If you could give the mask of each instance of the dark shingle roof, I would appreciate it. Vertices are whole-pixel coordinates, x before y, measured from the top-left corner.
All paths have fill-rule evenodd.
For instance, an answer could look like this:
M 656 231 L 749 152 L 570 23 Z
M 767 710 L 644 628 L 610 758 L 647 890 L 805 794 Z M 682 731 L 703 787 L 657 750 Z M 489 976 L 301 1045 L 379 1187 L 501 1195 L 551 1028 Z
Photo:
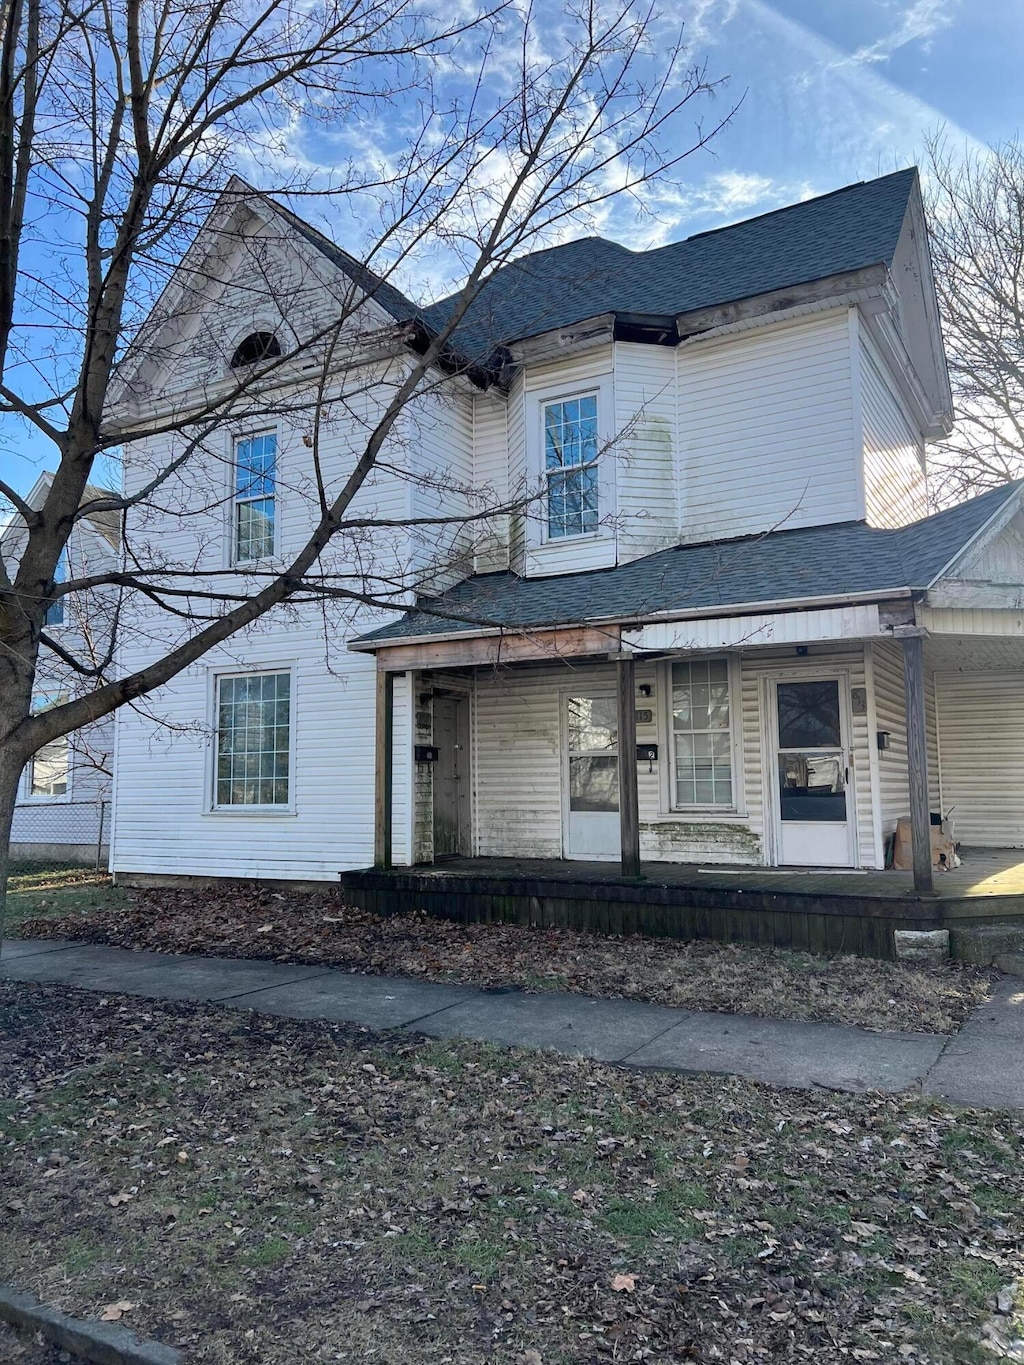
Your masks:
M 596 236 L 530 254 L 498 271 L 485 286 L 454 334 L 453 345 L 471 359 L 483 360 L 494 347 L 610 312 L 672 316 L 834 276 L 875 264 L 891 264 L 918 171 L 913 167 L 653 250 L 638 253 Z M 426 309 L 421 316 L 430 327 L 440 327 L 455 301 L 451 297 Z
M 399 620 L 361 637 L 359 642 L 385 642 L 441 634 L 471 634 L 488 627 L 535 628 L 609 619 L 633 620 L 657 614 L 822 598 L 926 589 L 1023 484 L 1009 484 L 962 504 L 896 530 L 874 529 L 862 521 L 777 531 L 761 536 L 671 548 L 615 568 L 590 572 L 526 579 L 507 572 L 473 576 Z

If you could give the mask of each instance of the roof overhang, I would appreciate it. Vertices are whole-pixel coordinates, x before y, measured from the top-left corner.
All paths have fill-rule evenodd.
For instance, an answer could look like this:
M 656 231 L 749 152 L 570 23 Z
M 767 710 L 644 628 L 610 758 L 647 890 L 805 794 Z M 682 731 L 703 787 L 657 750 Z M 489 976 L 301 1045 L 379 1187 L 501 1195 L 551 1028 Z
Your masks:
M 376 654 L 380 669 L 430 668 L 461 665 L 521 662 L 535 659 L 591 656 L 613 652 L 625 641 L 649 627 L 704 622 L 740 622 L 756 617 L 763 634 L 765 617 L 794 619 L 809 612 L 841 612 L 862 606 L 875 611 L 889 602 L 905 602 L 914 596 L 914 590 L 908 587 L 878 591 L 688 609 L 674 609 L 628 617 L 595 618 L 581 624 L 547 622 L 518 626 L 488 624 L 417 636 L 359 637 L 347 644 L 351 651 Z M 813 638 L 852 638 L 848 635 L 823 636 Z M 782 633 L 779 641 L 786 642 L 790 635 Z M 848 613 L 847 622 L 855 620 Z

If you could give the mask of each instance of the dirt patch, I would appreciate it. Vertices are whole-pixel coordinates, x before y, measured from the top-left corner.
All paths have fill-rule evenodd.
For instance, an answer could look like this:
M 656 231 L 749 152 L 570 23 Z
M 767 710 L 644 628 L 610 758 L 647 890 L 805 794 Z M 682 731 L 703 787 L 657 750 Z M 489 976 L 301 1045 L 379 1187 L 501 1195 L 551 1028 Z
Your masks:
M 282 892 L 241 886 L 202 891 L 152 890 L 117 894 L 116 902 L 80 907 L 65 918 L 27 917 L 18 930 L 24 937 L 67 937 L 142 949 L 328 964 L 350 971 L 413 976 L 422 979 L 627 998 L 686 1008 L 861 1025 L 872 1029 L 951 1033 L 990 992 L 991 973 L 953 963 L 929 969 L 848 956 L 835 957 L 702 941 L 684 942 L 497 924 L 457 924 L 418 914 L 383 918 L 339 903 L 335 893 Z
M 121 1303 L 126 1326 L 186 1349 L 190 1362 L 404 1362 L 414 1365 L 598 1365 L 602 1362 L 912 1362 L 918 1365 L 989 1360 L 976 1344 L 981 1324 L 1022 1265 L 1022 1116 L 960 1110 L 902 1095 L 812 1096 L 725 1079 L 641 1075 L 579 1059 L 267 1018 L 189 1004 L 145 1005 L 120 997 L 11 983 L 0 989 L 0 1277 L 79 1317 Z
M 80 1358 L 55 1347 L 40 1334 L 17 1331 L 7 1323 L 0 1321 L 0 1360 L 6 1365 L 85 1365 Z

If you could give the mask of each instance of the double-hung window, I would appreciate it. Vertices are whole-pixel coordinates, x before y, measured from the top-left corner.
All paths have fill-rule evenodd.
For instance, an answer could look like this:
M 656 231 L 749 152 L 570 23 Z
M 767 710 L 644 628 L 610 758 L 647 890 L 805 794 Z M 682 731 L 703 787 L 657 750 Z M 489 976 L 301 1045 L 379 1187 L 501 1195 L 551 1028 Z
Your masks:
M 214 781 L 214 805 L 217 809 L 254 807 L 268 809 L 288 807 L 291 797 L 291 674 L 286 671 L 221 676 L 216 679 L 216 751 Z
M 23 791 L 26 797 L 33 799 L 51 799 L 67 797 L 69 789 L 70 749 L 68 736 L 64 735 L 44 745 L 31 757 L 26 766 Z M 33 713 L 39 713 L 60 704 L 64 699 L 60 696 L 40 695 L 33 698 Z
M 671 664 L 671 683 L 674 801 L 676 807 L 709 807 L 734 808 L 734 794 L 729 667 L 726 659 L 697 659 Z
M 548 402 L 543 405 L 544 472 L 546 481 L 546 524 L 549 540 L 597 532 L 599 524 L 599 476 L 598 397 L 593 394 L 559 401 Z
M 246 436 L 235 442 L 234 477 L 234 562 L 241 565 L 274 556 L 275 547 L 276 462 L 277 440 L 275 432 Z

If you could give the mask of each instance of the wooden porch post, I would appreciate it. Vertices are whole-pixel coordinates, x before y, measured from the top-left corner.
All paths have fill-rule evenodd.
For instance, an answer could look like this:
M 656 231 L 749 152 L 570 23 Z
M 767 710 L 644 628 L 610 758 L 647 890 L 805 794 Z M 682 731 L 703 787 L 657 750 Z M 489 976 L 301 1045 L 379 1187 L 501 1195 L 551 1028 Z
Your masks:
M 393 765 L 394 691 L 394 672 L 379 668 L 376 677 L 375 780 L 374 843 L 374 864 L 376 868 L 389 869 L 392 865 L 392 811 Z
M 934 895 L 931 838 L 930 809 L 927 762 L 927 738 L 923 646 L 925 632 L 922 628 L 906 626 L 895 629 L 902 650 L 903 662 L 913 866 L 915 891 L 920 895 Z
M 621 849 L 621 869 L 623 877 L 637 879 L 640 875 L 638 792 L 636 751 L 635 662 L 633 654 L 621 654 L 616 658 L 617 678 L 620 831 Z

